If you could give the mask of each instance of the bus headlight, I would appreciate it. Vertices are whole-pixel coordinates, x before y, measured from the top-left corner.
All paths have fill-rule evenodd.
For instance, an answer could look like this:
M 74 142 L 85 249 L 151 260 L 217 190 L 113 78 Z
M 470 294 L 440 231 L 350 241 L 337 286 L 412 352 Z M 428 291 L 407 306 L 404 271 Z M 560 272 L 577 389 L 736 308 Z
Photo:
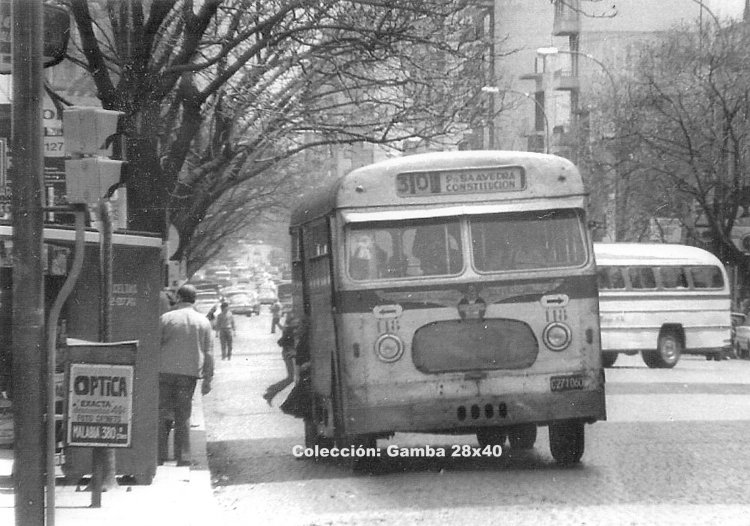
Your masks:
M 548 325 L 543 332 L 543 339 L 548 348 L 554 351 L 561 351 L 568 347 L 572 339 L 571 329 L 563 323 L 556 322 Z
M 399 359 L 403 353 L 404 347 L 402 342 L 398 336 L 391 334 L 383 334 L 375 341 L 375 347 L 376 353 L 379 359 L 385 362 L 393 362 Z

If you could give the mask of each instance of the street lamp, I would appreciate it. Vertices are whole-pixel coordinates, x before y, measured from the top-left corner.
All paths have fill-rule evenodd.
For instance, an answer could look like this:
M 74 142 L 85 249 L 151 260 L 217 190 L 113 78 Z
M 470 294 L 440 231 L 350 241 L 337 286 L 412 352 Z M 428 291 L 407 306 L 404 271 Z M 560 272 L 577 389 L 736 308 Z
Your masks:
M 561 54 L 569 54 L 573 56 L 582 56 L 594 62 L 600 66 L 607 76 L 612 86 L 613 94 L 613 113 L 616 122 L 618 114 L 618 90 L 617 83 L 608 67 L 602 61 L 591 55 L 583 52 L 570 50 L 561 50 L 555 47 L 545 47 L 537 49 L 537 54 L 541 56 L 546 60 L 546 57 Z M 618 209 L 619 179 L 616 166 L 613 169 L 614 175 L 611 187 L 611 192 L 608 199 L 609 203 L 607 213 L 608 218 L 607 223 L 607 235 L 611 241 L 617 241 L 617 231 L 616 226 L 618 215 Z M 577 63 L 573 72 L 576 77 L 578 76 Z
M 533 102 L 541 112 L 544 119 L 544 152 L 549 154 L 550 148 L 550 138 L 549 134 L 550 130 L 549 122 L 543 105 L 531 94 L 527 92 L 524 92 L 511 89 L 504 89 L 494 86 L 485 86 L 481 88 L 481 92 L 494 94 L 507 93 L 512 93 L 526 97 Z

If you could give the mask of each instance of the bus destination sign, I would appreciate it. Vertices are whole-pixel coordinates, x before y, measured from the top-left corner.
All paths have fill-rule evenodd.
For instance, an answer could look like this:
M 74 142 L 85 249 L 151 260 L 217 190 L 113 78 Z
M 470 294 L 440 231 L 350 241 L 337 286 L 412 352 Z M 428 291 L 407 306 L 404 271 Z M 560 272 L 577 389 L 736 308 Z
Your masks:
M 458 170 L 411 172 L 398 174 L 396 178 L 397 194 L 402 197 L 425 197 L 439 195 L 474 194 L 488 194 L 498 192 L 507 192 L 520 191 L 526 188 L 525 172 L 522 167 L 517 166 Z

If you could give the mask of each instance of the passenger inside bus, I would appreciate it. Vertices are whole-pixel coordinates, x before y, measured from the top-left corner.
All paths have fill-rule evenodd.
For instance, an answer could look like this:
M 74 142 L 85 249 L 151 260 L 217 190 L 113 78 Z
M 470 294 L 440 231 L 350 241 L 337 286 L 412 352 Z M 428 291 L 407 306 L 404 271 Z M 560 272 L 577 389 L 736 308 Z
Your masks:
M 423 275 L 434 275 L 455 274 L 459 272 L 463 266 L 459 240 L 458 227 L 456 223 L 455 234 L 451 231 L 451 225 L 429 225 L 421 226 L 416 229 L 411 253 L 419 260 L 420 267 Z
M 352 278 L 356 280 L 377 279 L 382 277 L 385 272 L 387 260 L 387 253 L 375 243 L 374 237 L 370 233 L 360 232 L 355 234 L 349 265 L 349 272 Z

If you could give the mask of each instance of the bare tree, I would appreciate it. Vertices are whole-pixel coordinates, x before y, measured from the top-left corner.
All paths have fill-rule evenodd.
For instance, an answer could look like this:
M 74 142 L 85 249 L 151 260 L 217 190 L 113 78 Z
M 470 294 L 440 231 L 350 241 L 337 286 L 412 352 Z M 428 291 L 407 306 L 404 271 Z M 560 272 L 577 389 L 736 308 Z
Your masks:
M 267 205 L 273 197 L 268 193 L 279 183 L 277 166 L 303 151 L 323 145 L 363 142 L 396 145 L 409 137 L 440 139 L 458 132 L 473 120 L 472 103 L 480 87 L 475 76 L 488 44 L 475 29 L 479 10 L 471 0 L 202 0 L 105 1 L 67 0 L 78 30 L 79 54 L 71 53 L 71 58 L 88 71 L 104 108 L 126 112 L 130 173 L 127 182 L 131 229 L 164 233 L 171 222 L 181 234 L 177 258 L 191 251 L 191 239 L 205 220 L 217 217 L 210 209 L 220 200 L 231 203 L 244 199 Z
M 744 23 L 724 22 L 712 17 L 709 23 L 675 29 L 657 41 L 645 46 L 635 67 L 621 83 L 625 88 L 618 112 L 609 111 L 604 118 L 613 121 L 615 135 L 599 143 L 604 147 L 621 152 L 614 156 L 619 186 L 629 190 L 624 197 L 630 199 L 625 207 L 632 224 L 636 221 L 634 214 L 683 218 L 687 228 L 692 229 L 694 222 L 688 218 L 697 214 L 704 217 L 710 231 L 710 249 L 726 262 L 746 265 L 746 257 L 732 244 L 731 235 L 739 210 L 747 205 L 750 143 L 750 54 L 747 50 L 750 43 L 750 32 Z

